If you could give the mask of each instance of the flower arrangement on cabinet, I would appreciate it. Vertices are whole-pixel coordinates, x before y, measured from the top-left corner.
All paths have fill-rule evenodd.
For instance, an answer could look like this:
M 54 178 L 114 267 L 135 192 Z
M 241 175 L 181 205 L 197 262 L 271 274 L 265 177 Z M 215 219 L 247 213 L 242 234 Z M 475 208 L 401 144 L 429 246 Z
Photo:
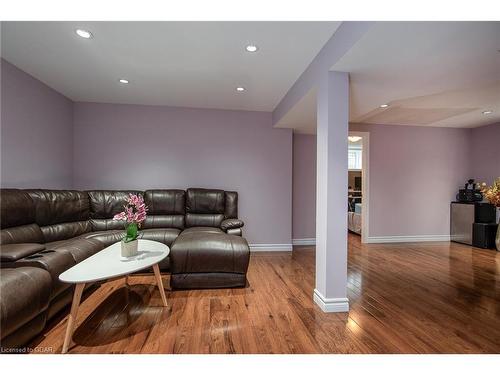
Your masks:
M 487 184 L 483 182 L 481 185 L 481 191 L 484 198 L 497 208 L 497 222 L 499 221 L 500 211 L 500 177 L 495 179 L 495 180 L 492 186 L 487 186 Z M 497 250 L 500 251 L 500 223 L 497 228 L 496 238 L 495 242 Z
M 500 177 L 498 177 L 494 182 L 492 186 L 487 186 L 487 184 L 483 182 L 481 185 L 481 191 L 483 195 L 483 197 L 496 207 L 500 207 Z

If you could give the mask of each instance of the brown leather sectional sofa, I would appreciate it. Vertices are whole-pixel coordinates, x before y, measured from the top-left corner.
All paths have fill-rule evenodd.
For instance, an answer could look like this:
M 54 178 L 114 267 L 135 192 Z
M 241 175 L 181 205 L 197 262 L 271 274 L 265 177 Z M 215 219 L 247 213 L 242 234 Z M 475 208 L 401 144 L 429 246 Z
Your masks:
M 243 222 L 238 219 L 238 193 L 211 189 L 124 191 L 33 190 L 1 189 L 1 231 L 0 229 L 1 251 L 0 296 L 1 314 L 1 347 L 21 347 L 42 331 L 47 321 L 71 302 L 73 287 L 58 280 L 59 275 L 69 268 L 113 243 L 121 240 L 124 234 L 123 223 L 112 220 L 113 216 L 122 210 L 125 199 L 129 193 L 142 194 L 149 209 L 147 218 L 141 231 L 141 238 L 163 242 L 171 248 L 170 256 L 160 264 L 161 270 L 171 272 L 170 284 L 173 289 L 244 287 L 249 260 L 249 247 L 242 235 Z

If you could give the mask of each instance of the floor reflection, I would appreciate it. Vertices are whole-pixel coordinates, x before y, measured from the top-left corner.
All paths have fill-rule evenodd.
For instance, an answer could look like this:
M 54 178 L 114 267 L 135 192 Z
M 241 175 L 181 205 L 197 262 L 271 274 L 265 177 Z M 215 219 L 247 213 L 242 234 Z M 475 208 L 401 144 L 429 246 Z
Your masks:
M 124 286 L 114 291 L 94 309 L 92 313 L 79 325 L 74 334 L 73 339 L 76 344 L 84 346 L 99 346 L 117 342 L 124 339 L 132 337 L 140 333 L 150 329 L 161 320 L 167 318 L 166 311 L 169 311 L 162 306 L 158 289 L 153 285 L 131 285 L 128 287 Z M 159 303 L 153 303 L 151 295 L 155 295 L 155 300 Z

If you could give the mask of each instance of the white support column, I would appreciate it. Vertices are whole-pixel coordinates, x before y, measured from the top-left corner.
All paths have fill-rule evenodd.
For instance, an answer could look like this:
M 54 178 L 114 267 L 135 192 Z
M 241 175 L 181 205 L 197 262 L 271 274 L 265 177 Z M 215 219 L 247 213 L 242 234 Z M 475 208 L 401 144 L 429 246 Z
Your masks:
M 314 291 L 314 301 L 326 312 L 344 312 L 349 310 L 347 295 L 347 197 L 348 171 L 348 131 L 349 109 L 349 80 L 348 73 L 340 72 L 328 72 L 320 82 L 317 97 L 317 159 L 316 240 L 316 287 Z

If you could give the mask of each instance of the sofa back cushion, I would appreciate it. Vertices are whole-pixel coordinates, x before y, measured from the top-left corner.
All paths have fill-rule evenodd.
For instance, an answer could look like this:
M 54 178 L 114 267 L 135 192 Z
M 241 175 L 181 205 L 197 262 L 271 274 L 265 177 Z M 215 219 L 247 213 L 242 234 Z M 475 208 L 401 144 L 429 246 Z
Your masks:
M 0 231 L 0 243 L 3 244 L 32 243 L 45 243 L 44 237 L 40 228 L 36 223 L 32 223 L 34 224 L 29 224 L 15 227 L 5 228 Z
M 226 191 L 225 194 L 225 219 L 237 219 L 238 217 L 238 193 L 234 191 Z
M 1 227 L 0 234 L 0 241 L 2 244 L 25 243 L 43 243 L 44 239 L 40 228 L 35 222 L 35 205 L 30 195 L 25 191 L 17 189 L 0 189 L 0 223 Z
M 184 229 L 185 225 L 185 190 L 167 189 L 163 189 L 161 190 L 148 190 L 144 192 L 144 199 L 145 203 L 148 208 L 147 217 L 144 223 L 144 228 L 171 228 Z
M 35 223 L 35 206 L 30 196 L 25 191 L 17 189 L 0 189 L 0 221 L 1 229 Z
M 87 194 L 84 192 L 72 190 L 56 190 L 35 189 L 31 190 L 26 190 L 34 202 L 35 208 L 35 221 L 40 227 L 44 237 L 45 242 L 49 242 L 68 239 L 88 232 L 91 230 L 89 219 L 89 202 Z
M 225 192 L 222 190 L 194 188 L 187 189 L 186 198 L 186 227 L 202 226 L 219 227 L 223 219 L 224 221 L 225 205 Z
M 33 200 L 35 207 L 35 220 L 40 227 L 57 224 L 72 222 L 85 221 L 89 219 L 89 202 L 87 194 L 84 192 L 72 190 L 53 190 L 37 189 L 35 190 L 26 190 Z
M 129 195 L 130 194 L 134 194 L 143 195 L 143 192 L 134 190 L 119 190 L 115 191 L 111 190 L 96 190 L 92 191 L 87 191 L 90 204 L 90 219 L 92 230 L 97 231 L 117 229 L 123 229 L 125 223 L 122 221 L 116 221 L 112 220 L 114 215 L 124 210 L 124 206 Z

